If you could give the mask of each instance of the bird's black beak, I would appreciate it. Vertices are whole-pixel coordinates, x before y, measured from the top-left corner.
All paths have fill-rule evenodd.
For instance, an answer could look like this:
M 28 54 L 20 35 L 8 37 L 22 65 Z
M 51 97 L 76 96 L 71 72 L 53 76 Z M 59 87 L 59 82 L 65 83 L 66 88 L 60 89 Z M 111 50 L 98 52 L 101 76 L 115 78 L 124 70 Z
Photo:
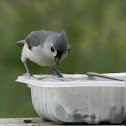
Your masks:
M 62 55 L 64 51 L 57 50 L 57 55 L 55 57 L 55 61 L 57 65 L 58 65 Z
M 60 58 L 59 57 L 55 57 L 56 66 L 57 64 L 58 66 Z

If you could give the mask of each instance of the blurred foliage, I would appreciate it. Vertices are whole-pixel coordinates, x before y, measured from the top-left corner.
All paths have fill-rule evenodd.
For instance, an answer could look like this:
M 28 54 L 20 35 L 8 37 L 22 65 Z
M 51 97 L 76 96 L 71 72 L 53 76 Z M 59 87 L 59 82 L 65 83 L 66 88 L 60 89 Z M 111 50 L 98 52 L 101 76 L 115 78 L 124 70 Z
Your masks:
M 38 116 L 33 108 L 30 96 L 30 89 L 26 85 L 15 82 L 15 79 L 20 75 L 26 72 L 24 67 L 20 59 L 21 52 L 21 48 L 13 46 L 13 42 L 24 39 L 31 31 L 42 30 L 42 29 L 47 30 L 60 32 L 64 29 L 67 34 L 68 40 L 72 47 L 70 52 L 67 58 L 62 61 L 58 67 L 61 72 L 66 73 L 85 73 L 91 71 L 99 72 L 103 73 L 108 72 L 126 72 L 126 35 L 126 1 L 124 0 L 19 0 L 0 0 L 0 65 L 0 94 L 0 117 L 29 117 Z M 50 74 L 53 70 L 49 67 L 41 67 L 32 62 L 28 62 L 28 65 L 32 73 L 37 74 L 41 73 L 44 74 Z

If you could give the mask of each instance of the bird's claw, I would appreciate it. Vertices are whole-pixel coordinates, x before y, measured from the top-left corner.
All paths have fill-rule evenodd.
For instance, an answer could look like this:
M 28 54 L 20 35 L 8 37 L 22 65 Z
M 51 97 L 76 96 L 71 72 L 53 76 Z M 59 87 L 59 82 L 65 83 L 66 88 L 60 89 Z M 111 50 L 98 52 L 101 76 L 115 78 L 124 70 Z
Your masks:
M 23 73 L 22 76 L 25 76 L 27 78 L 35 78 L 32 74 L 27 72 L 28 73 Z
M 59 78 L 63 78 L 63 76 L 60 72 L 54 71 L 52 73 L 53 75 L 57 75 Z
M 51 73 L 54 75 L 56 75 L 56 72 L 54 71 Z

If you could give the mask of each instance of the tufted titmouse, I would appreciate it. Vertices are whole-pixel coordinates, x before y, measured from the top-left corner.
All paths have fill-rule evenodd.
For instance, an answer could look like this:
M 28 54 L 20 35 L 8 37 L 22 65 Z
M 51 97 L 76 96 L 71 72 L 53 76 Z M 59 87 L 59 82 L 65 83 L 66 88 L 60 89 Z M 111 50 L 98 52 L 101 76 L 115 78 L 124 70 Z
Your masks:
M 32 61 L 36 63 L 41 66 L 51 66 L 55 71 L 55 72 L 58 76 L 59 77 L 63 77 L 59 70 L 56 69 L 53 65 L 57 64 L 66 57 L 69 51 L 70 47 L 70 45 L 68 43 L 67 37 L 65 31 L 63 31 L 60 33 L 55 32 L 53 31 L 49 31 L 42 30 L 38 31 L 34 31 L 32 32 L 27 36 L 25 40 L 17 41 L 19 42 L 14 43 L 14 45 L 20 46 L 24 46 L 22 51 L 21 58 L 22 62 L 23 62 L 27 72 L 32 78 L 33 76 L 30 72 L 27 66 L 26 62 L 27 58 Z

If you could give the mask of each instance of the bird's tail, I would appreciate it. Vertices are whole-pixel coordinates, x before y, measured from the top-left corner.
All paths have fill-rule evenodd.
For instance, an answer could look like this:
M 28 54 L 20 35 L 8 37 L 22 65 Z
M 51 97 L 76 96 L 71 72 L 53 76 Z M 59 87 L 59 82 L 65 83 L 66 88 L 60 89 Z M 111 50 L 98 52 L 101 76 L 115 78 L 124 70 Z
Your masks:
M 26 41 L 24 40 L 20 40 L 22 41 L 15 42 L 13 45 L 19 46 L 23 46 Z

